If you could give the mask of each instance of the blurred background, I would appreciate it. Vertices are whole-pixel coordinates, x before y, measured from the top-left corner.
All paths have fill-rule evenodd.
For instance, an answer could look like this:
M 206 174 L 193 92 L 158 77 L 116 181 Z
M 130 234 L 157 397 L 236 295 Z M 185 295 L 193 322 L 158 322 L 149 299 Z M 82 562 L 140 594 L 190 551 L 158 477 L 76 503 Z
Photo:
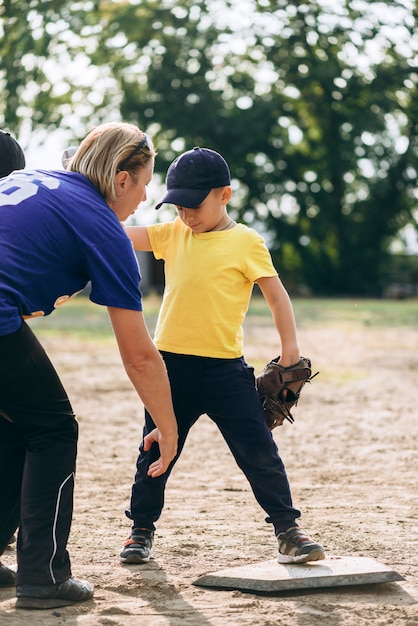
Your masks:
M 137 212 L 136 221 L 144 224 L 174 216 L 172 209 L 154 212 L 169 163 L 182 151 L 199 144 L 221 152 L 231 167 L 234 194 L 230 207 L 231 216 L 257 229 L 265 238 L 279 273 L 292 296 L 412 299 L 418 297 L 418 69 L 417 4 L 412 0 L 369 2 L 362 0 L 94 0 L 84 1 L 40 0 L 2 0 L 0 7 L 0 128 L 14 135 L 25 150 L 28 168 L 61 169 L 62 150 L 76 144 L 99 122 L 119 120 L 134 122 L 151 135 L 158 149 L 156 175 L 146 204 Z M 149 256 L 140 263 L 149 289 L 161 287 L 162 269 Z

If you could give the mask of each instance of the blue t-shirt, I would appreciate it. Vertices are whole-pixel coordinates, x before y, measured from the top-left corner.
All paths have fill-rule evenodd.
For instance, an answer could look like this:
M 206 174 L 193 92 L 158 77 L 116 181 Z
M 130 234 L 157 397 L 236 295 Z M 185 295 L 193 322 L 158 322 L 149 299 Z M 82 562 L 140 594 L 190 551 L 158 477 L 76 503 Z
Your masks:
M 0 181 L 0 335 L 6 335 L 19 329 L 24 318 L 36 315 L 48 315 L 58 306 L 80 291 L 91 281 L 91 300 L 100 305 L 137 310 L 142 310 L 139 267 L 131 242 L 116 215 L 89 180 L 80 174 L 64 171 L 25 170 L 15 172 Z

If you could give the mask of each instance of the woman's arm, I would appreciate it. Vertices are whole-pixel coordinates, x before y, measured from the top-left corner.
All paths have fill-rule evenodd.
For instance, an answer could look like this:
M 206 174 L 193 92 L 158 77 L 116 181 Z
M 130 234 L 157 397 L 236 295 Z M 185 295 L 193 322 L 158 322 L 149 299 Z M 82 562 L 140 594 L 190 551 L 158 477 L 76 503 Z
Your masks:
M 286 290 L 278 276 L 260 278 L 257 282 L 267 303 L 271 311 L 275 325 L 281 340 L 281 353 L 280 364 L 287 367 L 298 362 L 300 358 L 300 355 L 297 338 L 296 324 L 293 309 L 290 298 Z
M 113 327 L 123 363 L 128 376 L 142 401 L 149 412 L 158 429 L 158 433 L 153 439 L 158 442 L 160 449 L 160 457 L 155 463 L 151 465 L 148 473 L 154 477 L 163 474 L 167 469 L 177 450 L 177 424 L 172 403 L 170 386 L 164 362 L 149 334 L 143 316 L 143 312 L 112 307 L 108 307 L 109 316 Z

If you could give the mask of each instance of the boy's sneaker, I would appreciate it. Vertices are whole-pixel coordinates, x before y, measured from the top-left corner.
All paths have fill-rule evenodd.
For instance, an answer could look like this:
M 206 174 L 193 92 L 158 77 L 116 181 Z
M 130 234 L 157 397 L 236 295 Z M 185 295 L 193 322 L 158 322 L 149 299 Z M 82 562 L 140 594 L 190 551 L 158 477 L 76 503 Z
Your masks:
M 277 537 L 279 546 L 278 563 L 305 563 L 311 561 L 317 561 L 325 558 L 325 553 L 324 549 L 320 544 L 316 543 L 305 534 L 299 527 L 295 526 L 288 529 L 284 532 L 278 534 Z
M 151 557 L 154 536 L 154 532 L 145 528 L 134 528 L 131 534 L 124 543 L 124 548 L 120 554 L 120 558 L 122 562 L 130 564 L 136 564 L 145 563 L 149 561 Z

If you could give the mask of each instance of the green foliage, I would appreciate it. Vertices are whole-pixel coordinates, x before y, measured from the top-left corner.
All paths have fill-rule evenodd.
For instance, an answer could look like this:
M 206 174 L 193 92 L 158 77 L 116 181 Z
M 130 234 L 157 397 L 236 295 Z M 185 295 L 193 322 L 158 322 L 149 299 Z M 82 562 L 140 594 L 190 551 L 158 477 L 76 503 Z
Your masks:
M 293 249 L 293 260 L 299 264 L 293 274 L 320 294 L 380 293 L 383 286 L 389 245 L 402 226 L 413 220 L 413 210 L 416 206 L 416 191 L 411 176 L 417 169 L 417 114 L 413 103 L 417 92 L 417 74 L 412 68 L 412 49 L 404 58 L 390 41 L 386 42 L 378 62 L 369 59 L 366 69 L 357 66 L 365 58 L 381 27 L 379 14 L 366 19 L 360 5 L 356 12 L 347 1 L 339 21 L 326 16 L 317 2 L 303 3 L 292 3 L 293 10 L 278 11 L 286 21 L 288 37 L 260 37 L 267 55 L 283 78 L 271 86 L 276 106 L 271 109 L 269 136 L 274 138 L 265 148 L 266 161 L 274 163 L 275 177 L 271 181 L 267 172 L 253 197 L 271 207 L 265 219 L 270 231 L 277 233 L 272 245 L 272 253 L 282 274 L 292 276 L 286 271 L 289 247 Z M 389 120 L 396 120 L 407 149 L 400 151 Z M 288 140 L 284 139 L 278 125 L 289 130 Z M 414 21 L 408 21 L 411 38 Z M 280 146 L 284 152 L 277 156 Z
M 322 1 L 263 0 L 208 2 L 201 0 L 152 0 L 73 2 L 30 0 L 26 12 L 16 3 L 6 0 L 0 12 L 4 35 L 0 43 L 0 84 L 6 97 L 0 105 L 0 116 L 13 131 L 29 118 L 33 127 L 72 126 L 75 138 L 83 137 L 87 126 L 106 119 L 126 119 L 148 129 L 159 147 L 156 170 L 164 175 L 169 163 L 181 150 L 202 144 L 222 152 L 229 162 L 234 179 L 234 195 L 231 205 L 231 215 L 264 232 L 280 275 L 292 289 L 302 284 L 318 295 L 381 294 L 387 280 L 391 245 L 406 223 L 417 226 L 418 114 L 418 79 L 414 5 L 412 0 L 374 3 L 350 0 Z M 76 60 L 87 57 L 89 62 L 79 75 L 70 74 Z
M 0 126 L 8 128 L 17 136 L 24 130 L 26 134 L 41 129 L 52 132 L 58 128 L 71 129 L 75 135 L 84 136 L 88 125 L 100 122 L 109 114 L 108 105 L 112 93 L 103 89 L 101 83 L 108 77 L 107 89 L 113 84 L 109 77 L 104 58 L 100 68 L 93 68 L 88 57 L 94 47 L 94 35 L 100 23 L 99 3 L 85 2 L 69 2 L 65 0 L 31 0 L 24 2 L 4 0 L 0 7 L 0 86 L 2 97 L 0 104 Z M 96 77 L 100 77 L 96 84 L 99 88 L 92 97 L 92 86 Z

